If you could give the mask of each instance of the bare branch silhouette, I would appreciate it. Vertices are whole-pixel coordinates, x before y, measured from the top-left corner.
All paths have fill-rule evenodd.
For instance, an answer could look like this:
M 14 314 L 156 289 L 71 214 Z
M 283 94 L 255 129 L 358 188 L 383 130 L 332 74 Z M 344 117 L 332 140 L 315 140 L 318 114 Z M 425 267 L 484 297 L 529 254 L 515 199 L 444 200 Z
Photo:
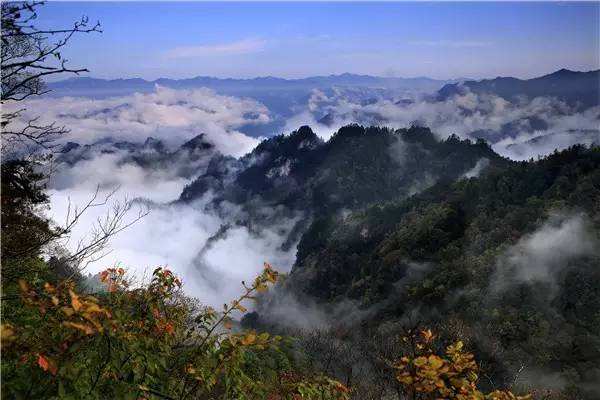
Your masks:
M 32 23 L 37 17 L 37 9 L 43 2 L 34 1 L 30 2 L 2 2 L 2 40 L 0 66 L 2 70 L 0 104 L 5 105 L 22 101 L 32 96 L 39 96 L 49 92 L 42 79 L 52 75 L 67 73 L 77 74 L 89 71 L 84 68 L 73 68 L 68 65 L 68 60 L 63 58 L 61 52 L 75 34 L 97 32 L 101 32 L 99 22 L 92 25 L 86 16 L 75 22 L 71 28 L 51 30 L 37 29 Z M 65 128 L 54 123 L 48 124 L 40 123 L 39 117 L 29 117 L 26 121 L 21 120 L 23 109 L 2 113 L 0 124 L 3 142 L 2 151 L 17 145 L 28 143 L 46 150 L 52 148 L 52 142 L 59 136 L 69 131 Z

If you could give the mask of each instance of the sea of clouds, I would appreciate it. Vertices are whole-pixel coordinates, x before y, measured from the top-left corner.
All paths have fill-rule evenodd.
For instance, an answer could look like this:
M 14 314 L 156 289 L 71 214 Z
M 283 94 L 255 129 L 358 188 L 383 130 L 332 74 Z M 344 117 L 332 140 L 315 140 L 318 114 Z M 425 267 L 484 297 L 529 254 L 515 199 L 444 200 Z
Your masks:
M 49 214 L 58 223 L 64 220 L 69 204 L 85 204 L 99 186 L 101 197 L 118 188 L 112 200 L 139 199 L 139 204 L 150 209 L 149 215 L 112 239 L 110 254 L 88 265 L 85 272 L 93 274 L 117 264 L 128 268 L 131 274 L 140 280 L 158 266 L 167 266 L 183 277 L 186 291 L 208 304 L 217 305 L 239 294 L 242 280 L 248 281 L 260 271 L 265 260 L 282 271 L 289 271 L 295 259 L 295 246 L 283 251 L 282 245 L 295 220 L 284 219 L 270 229 L 258 231 L 233 224 L 243 211 L 231 204 L 227 215 L 213 211 L 208 205 L 211 199 L 210 193 L 190 204 L 173 203 L 193 177 L 179 177 L 168 169 L 147 169 L 132 163 L 123 163 L 119 155 L 99 152 L 97 156 L 70 166 L 58 164 L 48 184 L 51 203 Z M 305 124 L 310 125 L 323 139 L 328 139 L 340 126 L 350 123 L 375 124 L 401 128 L 417 123 L 429 127 L 441 138 L 453 134 L 472 139 L 478 131 L 494 138 L 493 148 L 501 154 L 519 160 L 543 155 L 576 143 L 600 143 L 599 122 L 600 106 L 579 113 L 557 99 L 539 98 L 514 104 L 495 96 L 467 93 L 441 102 L 422 97 L 401 103 L 389 98 L 366 102 L 344 96 L 343 91 L 333 91 L 331 95 L 315 89 L 304 108 L 286 122 L 284 132 L 290 132 Z M 267 126 L 274 116 L 265 106 L 253 99 L 224 96 L 207 89 L 179 90 L 157 87 L 154 92 L 102 99 L 62 97 L 35 99 L 27 102 L 23 119 L 40 115 L 40 122 L 58 121 L 70 129 L 70 133 L 59 140 L 89 144 L 105 138 L 142 143 L 150 135 L 174 147 L 202 133 L 223 154 L 238 157 L 251 151 L 261 139 L 242 133 L 243 126 Z M 92 226 L 108 210 L 108 205 L 92 209 L 84 216 L 65 245 L 68 249 L 88 234 Z M 533 116 L 543 121 L 542 128 L 533 129 L 526 121 Z M 233 226 L 216 240 L 212 237 L 229 225 Z M 507 133 L 506 125 L 517 126 Z M 321 118 L 327 114 L 329 118 L 326 124 Z M 204 172 L 200 167 L 196 175 Z
M 285 226 L 254 233 L 243 227 L 230 228 L 225 236 L 207 246 L 209 239 L 223 226 L 231 223 L 241 216 L 233 204 L 225 217 L 205 208 L 210 201 L 210 194 L 190 204 L 173 203 L 193 178 L 176 175 L 177 164 L 162 169 L 146 168 L 134 162 L 124 162 L 125 152 L 98 152 L 92 157 L 79 161 L 73 165 L 61 164 L 55 165 L 49 181 L 50 208 L 47 214 L 60 225 L 71 208 L 86 204 L 99 187 L 98 199 L 102 199 L 116 190 L 105 206 L 91 208 L 83 215 L 64 246 L 72 251 L 82 239 L 89 238 L 93 226 L 106 215 L 113 203 L 134 200 L 134 206 L 122 223 L 127 224 L 137 216 L 137 205 L 150 211 L 148 215 L 112 239 L 108 255 L 87 265 L 84 272 L 94 274 L 113 265 L 124 266 L 136 281 L 146 281 L 156 266 L 166 266 L 183 277 L 185 290 L 207 304 L 217 305 L 239 294 L 242 280 L 249 281 L 261 271 L 263 262 L 268 260 L 283 270 L 290 270 L 296 251 L 281 249 Z M 90 144 L 109 138 L 113 141 L 143 142 L 147 137 L 157 138 L 174 148 L 201 133 L 221 154 L 238 157 L 252 150 L 260 140 L 238 131 L 241 126 L 266 124 L 270 122 L 269 110 L 254 100 L 219 95 L 208 89 L 179 90 L 157 87 L 153 93 L 132 95 L 105 99 L 71 98 L 39 99 L 29 102 L 23 119 L 40 115 L 40 121 L 59 121 L 70 129 L 69 134 L 59 139 L 59 143 L 73 141 L 82 144 Z M 205 172 L 206 164 L 198 165 L 197 176 Z
M 600 106 L 593 107 L 581 112 L 556 98 L 540 97 L 529 100 L 525 99 L 515 103 L 494 95 L 468 92 L 442 101 L 436 101 L 427 96 L 421 96 L 406 102 L 389 99 L 383 99 L 366 104 L 352 100 L 342 95 L 328 95 L 320 90 L 314 90 L 305 111 L 288 120 L 285 131 L 290 131 L 301 125 L 309 125 L 324 138 L 328 138 L 342 126 L 351 123 L 382 125 L 397 128 L 402 128 L 415 124 L 428 127 L 440 138 L 445 138 L 452 134 L 471 139 L 482 137 L 491 142 L 495 151 L 514 160 L 525 160 L 552 153 L 556 149 L 563 149 L 578 143 L 588 144 L 600 143 Z M 328 123 L 324 125 L 322 117 L 328 115 Z M 536 124 L 531 122 L 532 118 L 540 122 Z

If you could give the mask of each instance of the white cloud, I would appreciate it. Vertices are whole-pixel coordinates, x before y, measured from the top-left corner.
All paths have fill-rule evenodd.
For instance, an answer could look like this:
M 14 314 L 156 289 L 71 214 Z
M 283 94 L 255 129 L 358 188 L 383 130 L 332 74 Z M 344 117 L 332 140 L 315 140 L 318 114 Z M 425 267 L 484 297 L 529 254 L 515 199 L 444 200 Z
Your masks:
M 109 137 L 114 139 L 141 142 L 150 136 L 170 142 L 180 142 L 192 138 L 201 133 L 205 133 L 207 141 L 211 142 L 224 154 L 238 156 L 242 155 L 254 148 L 259 140 L 241 133 L 238 129 L 245 125 L 258 125 L 268 123 L 271 119 L 268 108 L 254 100 L 220 95 L 209 89 L 178 90 L 157 86 L 154 92 L 102 99 L 64 97 L 60 98 L 43 98 L 29 101 L 23 106 L 27 109 L 22 118 L 41 116 L 39 123 L 58 121 L 69 128 L 71 132 L 63 139 L 83 143 L 91 143 L 102 138 Z
M 176 47 L 170 50 L 165 53 L 165 57 L 169 59 L 194 58 L 200 57 L 221 56 L 239 55 L 255 53 L 263 51 L 267 43 L 266 40 L 254 38 L 249 38 L 233 42 L 209 45 L 187 46 Z
M 240 280 L 251 281 L 266 260 L 283 271 L 290 270 L 295 254 L 295 246 L 282 250 L 285 234 L 294 224 L 294 220 L 282 218 L 277 228 L 260 230 L 235 227 L 206 251 L 207 240 L 225 224 L 230 224 L 243 217 L 237 207 L 229 206 L 227 216 L 222 216 L 205 208 L 210 199 L 208 195 L 192 204 L 168 203 L 178 198 L 189 179 L 178 176 L 176 170 L 182 160 L 171 159 L 168 165 L 157 168 L 145 168 L 133 162 L 126 162 L 125 152 L 104 153 L 91 151 L 92 158 L 78 161 L 73 167 L 62 165 L 51 177 L 49 194 L 51 203 L 49 216 L 59 223 L 65 219 L 69 205 L 83 205 L 90 199 L 99 184 L 101 198 L 116 186 L 120 187 L 114 200 L 137 198 L 150 207 L 150 214 L 134 225 L 114 237 L 109 246 L 111 252 L 104 258 L 88 265 L 86 272 L 95 273 L 117 263 L 127 268 L 138 281 L 149 275 L 155 267 L 166 265 L 183 278 L 186 292 L 208 304 L 217 305 L 239 294 L 241 289 Z M 59 121 L 70 128 L 72 132 L 60 140 L 88 144 L 103 138 L 142 142 L 150 135 L 169 144 L 190 139 L 201 133 L 224 154 L 239 156 L 249 152 L 260 141 L 237 130 L 244 125 L 269 123 L 271 119 L 267 108 L 254 100 L 218 95 L 209 89 L 179 90 L 157 87 L 155 92 L 103 99 L 73 98 L 36 99 L 27 103 L 28 115 L 41 115 L 41 121 Z M 103 217 L 112 205 L 110 201 L 106 206 L 93 208 L 82 217 L 65 246 L 72 251 L 80 240 L 85 240 L 97 219 Z M 208 159 L 197 160 L 197 175 L 203 173 Z M 133 219 L 137 210 L 133 210 L 124 221 Z
M 488 166 L 490 162 L 488 158 L 482 158 L 477 161 L 477 162 L 475 166 L 471 169 L 465 172 L 462 177 L 467 178 L 478 177 L 483 170 Z
M 65 165 L 59 165 L 49 178 L 49 188 L 58 191 L 84 191 L 91 195 L 99 185 L 102 190 L 110 190 L 116 187 L 121 187 L 126 195 L 131 198 L 143 198 L 158 202 L 169 202 L 177 199 L 184 187 L 190 180 L 177 175 L 175 160 L 170 170 L 161 169 L 144 168 L 134 163 L 122 163 L 122 155 L 117 153 L 98 154 L 91 159 L 79 161 L 73 168 Z M 199 173 L 203 172 L 199 164 Z
M 463 138 L 470 138 L 491 135 L 494 150 L 500 154 L 516 160 L 524 160 L 551 153 L 556 149 L 561 150 L 577 143 L 596 144 L 600 143 L 600 130 L 598 126 L 598 119 L 600 115 L 600 106 L 593 107 L 581 112 L 576 112 L 566 104 L 553 98 L 541 97 L 515 104 L 493 95 L 480 95 L 470 92 L 450 98 L 444 101 L 432 101 L 416 98 L 411 104 L 397 103 L 391 99 L 381 99 L 371 104 L 363 105 L 339 91 L 329 96 L 321 91 L 315 90 L 308 101 L 306 109 L 288 120 L 286 131 L 303 124 L 309 125 L 321 136 L 327 139 L 342 126 L 351 123 L 373 124 L 397 128 L 407 127 L 416 122 L 421 125 L 428 127 L 441 138 L 445 138 L 452 134 L 456 134 Z M 331 123 L 325 125 L 318 122 L 318 118 L 329 113 Z M 533 118 L 542 122 L 541 127 L 532 126 L 528 121 Z
M 112 238 L 109 245 L 110 253 L 103 258 L 88 264 L 84 272 L 94 274 L 114 265 L 119 265 L 127 269 L 129 275 L 139 282 L 148 277 L 157 266 L 166 266 L 183 279 L 185 293 L 197 298 L 204 304 L 217 306 L 238 296 L 242 290 L 241 281 L 250 282 L 260 272 L 265 261 L 270 263 L 280 272 L 289 272 L 295 259 L 296 247 L 292 246 L 287 250 L 282 250 L 281 246 L 296 220 L 282 218 L 278 225 L 257 231 L 255 226 L 251 232 L 247 227 L 234 226 L 233 222 L 241 216 L 239 207 L 230 205 L 228 215 L 220 216 L 206 208 L 212 197 L 208 194 L 193 203 L 150 204 L 150 213 L 138 222 Z M 65 220 L 68 204 L 83 204 L 90 199 L 90 191 L 84 187 L 64 190 L 49 190 L 52 206 L 48 215 L 57 221 Z M 69 242 L 64 243 L 68 249 L 74 249 L 78 241 L 87 237 L 94 222 L 106 214 L 112 203 L 104 207 L 97 207 L 86 213 L 76 226 Z M 226 224 L 233 226 L 221 238 L 208 245 L 208 241 Z M 129 185 L 118 192 L 116 200 L 133 188 Z M 131 220 L 138 210 L 133 210 L 124 219 Z M 152 196 L 160 192 L 160 188 L 146 192 Z M 100 197 L 106 194 L 106 190 L 100 193 Z
M 589 218 L 584 214 L 572 215 L 554 214 L 538 229 L 532 233 L 521 238 L 515 245 L 510 247 L 499 257 L 494 275 L 492 279 L 492 290 L 499 290 L 519 282 L 541 282 L 554 283 L 558 272 L 568 267 L 570 262 L 580 257 L 598 255 L 598 239 L 591 228 Z

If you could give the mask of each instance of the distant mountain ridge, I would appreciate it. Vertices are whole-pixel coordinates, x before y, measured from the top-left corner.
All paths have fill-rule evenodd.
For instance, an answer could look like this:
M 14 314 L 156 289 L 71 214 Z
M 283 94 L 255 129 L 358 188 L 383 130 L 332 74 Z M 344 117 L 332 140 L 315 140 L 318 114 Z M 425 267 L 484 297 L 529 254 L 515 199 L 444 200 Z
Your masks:
M 132 90 L 151 91 L 158 85 L 174 88 L 186 88 L 205 87 L 224 90 L 254 90 L 258 87 L 271 89 L 284 90 L 299 89 L 308 87 L 315 88 L 330 87 L 335 85 L 369 87 L 419 89 L 435 90 L 445 84 L 457 82 L 460 80 L 441 80 L 425 77 L 404 78 L 396 77 L 382 77 L 344 73 L 345 74 L 289 79 L 269 76 L 252 78 L 219 78 L 207 76 L 201 76 L 180 79 L 162 78 L 151 80 L 136 78 L 105 79 L 88 77 L 77 77 L 51 83 L 47 86 L 57 95 L 90 95 L 117 94 Z
M 117 165 L 132 164 L 149 171 L 163 171 L 173 177 L 193 178 L 201 171 L 204 171 L 214 155 L 220 155 L 213 144 L 206 140 L 206 135 L 201 133 L 174 149 L 170 149 L 162 140 L 150 136 L 143 142 L 120 141 L 109 138 L 105 138 L 90 144 L 80 144 L 76 142 L 66 142 L 56 154 L 56 163 L 63 164 L 73 169 L 79 163 L 91 161 L 98 157 L 103 156 L 115 157 Z
M 428 78 L 387 78 L 364 75 L 347 74 L 291 79 L 264 77 L 245 79 L 202 77 L 176 80 L 163 78 L 151 82 L 139 78 L 110 80 L 90 78 L 76 78 L 49 84 L 55 95 L 103 97 L 130 95 L 134 93 L 153 93 L 157 85 L 173 89 L 209 88 L 217 94 L 254 100 L 265 106 L 269 112 L 269 121 L 258 124 L 249 123 L 237 128 L 244 134 L 255 137 L 271 137 L 287 129 L 292 125 L 317 124 L 318 129 L 335 128 L 352 123 L 366 125 L 405 127 L 415 123 L 434 127 L 437 122 L 444 126 L 443 118 L 451 120 L 457 115 L 471 120 L 471 126 L 458 118 L 454 123 L 473 127 L 473 131 L 461 132 L 471 138 L 482 138 L 494 144 L 505 140 L 523 142 L 522 133 L 534 137 L 551 134 L 561 149 L 576 143 L 598 143 L 599 134 L 595 107 L 600 106 L 600 70 L 583 72 L 562 69 L 553 73 L 532 79 L 522 79 L 503 77 L 478 81 L 472 80 L 458 82 L 440 81 Z M 507 154 L 525 157 L 536 144 L 533 140 L 517 149 L 514 145 Z M 473 102 L 462 103 L 459 97 L 469 93 L 479 95 Z M 440 115 L 445 106 L 456 108 L 456 112 L 448 112 L 436 120 L 432 115 Z M 512 103 L 507 107 L 499 107 L 498 97 Z M 438 127 L 435 131 L 449 131 Z M 207 92 L 202 96 L 212 96 Z M 547 147 L 552 150 L 552 142 Z M 478 116 L 484 119 L 478 122 Z
M 467 81 L 460 83 L 447 84 L 438 91 L 437 100 L 445 100 L 457 94 L 462 94 L 467 90 L 479 94 L 493 94 L 501 97 L 509 101 L 518 101 L 521 95 L 530 99 L 537 97 L 555 97 L 573 106 L 583 109 L 595 106 L 600 104 L 600 70 L 581 72 L 562 69 L 553 73 L 527 80 L 510 77 L 500 77 L 476 81 Z
M 287 119 L 294 116 L 301 110 L 306 108 L 316 90 L 323 92 L 328 97 L 342 96 L 359 99 L 392 99 L 417 96 L 426 93 L 431 95 L 448 83 L 455 83 L 455 80 L 437 80 L 423 77 L 411 78 L 389 78 L 345 73 L 340 75 L 319 76 L 296 79 L 288 79 L 272 77 L 260 77 L 247 79 L 219 78 L 202 76 L 186 79 L 172 79 L 162 78 L 151 81 L 138 78 L 109 80 L 86 77 L 74 78 L 47 84 L 50 91 L 47 96 L 56 97 L 70 96 L 99 99 L 132 95 L 134 93 L 153 93 L 157 86 L 179 90 L 207 88 L 213 90 L 217 95 L 221 95 L 252 99 L 264 105 L 269 109 L 272 119 L 270 123 L 259 125 L 250 125 L 239 128 L 242 132 L 254 137 L 271 136 L 285 127 Z

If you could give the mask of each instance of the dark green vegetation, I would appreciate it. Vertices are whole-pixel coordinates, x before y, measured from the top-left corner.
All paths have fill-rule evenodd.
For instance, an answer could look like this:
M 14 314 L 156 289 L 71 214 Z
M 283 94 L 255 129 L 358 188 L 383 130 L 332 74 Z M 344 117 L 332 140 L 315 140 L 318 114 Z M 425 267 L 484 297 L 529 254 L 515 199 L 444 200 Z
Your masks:
M 512 163 L 504 168 L 486 171 L 478 178 L 439 183 L 408 199 L 377 204 L 344 216 L 332 214 L 316 218 L 300 240 L 296 263 L 284 287 L 302 299 L 313 298 L 324 304 L 356 300 L 356 313 L 363 311 L 363 320 L 341 319 L 341 323 L 357 324 L 368 335 L 372 328 L 385 322 L 406 325 L 437 326 L 440 332 L 451 337 L 459 331 L 462 338 L 471 341 L 485 361 L 485 371 L 496 384 L 510 384 L 521 369 L 520 383 L 530 387 L 550 387 L 567 398 L 597 398 L 600 375 L 600 256 L 598 249 L 600 226 L 600 149 L 577 146 L 538 161 Z M 582 227 L 580 234 L 570 232 L 565 221 L 579 221 Z M 576 251 L 583 240 L 591 243 L 587 251 Z M 278 307 L 272 298 L 264 313 L 264 319 L 268 320 L 269 307 Z M 540 269 L 544 272 L 531 279 L 519 279 Z M 514 269 L 502 274 L 509 266 Z
M 377 302 L 390 293 L 392 283 L 402 277 L 407 266 L 403 261 L 442 263 L 444 269 L 455 272 L 440 279 L 439 294 L 433 289 L 426 297 L 432 300 L 444 298 L 445 292 L 473 273 L 480 273 L 485 271 L 468 271 L 465 264 L 492 266 L 494 254 L 489 251 L 515 243 L 521 237 L 539 227 L 552 211 L 565 210 L 585 212 L 594 222 L 600 209 L 600 153 L 597 148 L 574 147 L 536 162 L 512 163 L 508 168 L 486 171 L 479 179 L 464 179 L 454 182 L 442 182 L 406 200 L 375 205 L 342 218 L 334 215 L 315 220 L 300 243 L 295 271 L 299 272 L 313 265 L 319 272 L 327 274 L 327 279 L 316 279 L 329 285 L 306 283 L 313 294 L 320 298 L 333 299 L 337 296 L 363 297 L 370 293 L 374 296 L 363 299 L 368 303 Z M 474 261 L 467 257 L 481 257 L 488 252 L 491 259 Z M 336 259 L 335 265 L 327 266 L 320 263 L 329 258 Z
M 257 196 L 269 204 L 283 205 L 303 211 L 310 210 L 318 214 L 330 214 L 341 208 L 362 208 L 369 204 L 404 197 L 438 180 L 453 180 L 473 167 L 480 158 L 488 158 L 494 166 L 503 165 L 507 162 L 492 151 L 483 140 L 474 144 L 453 136 L 439 143 L 428 128 L 415 127 L 396 131 L 384 128 L 350 125 L 341 128 L 329 141 L 324 142 L 308 127 L 303 127 L 289 135 L 280 135 L 264 141 L 249 154 L 241 158 L 237 167 L 232 169 L 227 180 L 217 174 L 226 168 L 210 168 L 207 174 L 200 177 L 183 191 L 181 200 L 190 201 L 202 195 L 209 188 L 223 191 L 217 200 L 227 200 L 242 204 Z M 222 185 L 215 187 L 209 185 L 216 179 Z
M 224 200 L 242 205 L 247 211 L 248 218 L 237 223 L 257 227 L 269 225 L 270 220 L 300 212 L 303 217 L 285 245 L 299 241 L 296 263 L 284 284 L 243 321 L 245 325 L 287 332 L 291 325 L 294 335 L 305 335 L 294 328 L 314 328 L 308 315 L 318 310 L 320 318 L 328 318 L 329 333 L 307 337 L 305 342 L 326 373 L 355 383 L 364 398 L 378 398 L 374 393 L 393 391 L 393 387 L 375 378 L 381 358 L 394 347 L 386 338 L 413 326 L 434 326 L 444 338 L 468 340 L 482 358 L 489 389 L 514 384 L 526 389 L 547 389 L 553 398 L 595 398 L 598 390 L 594 383 L 600 379 L 600 235 L 600 149 L 577 146 L 535 161 L 515 162 L 499 157 L 483 140 L 475 143 L 452 136 L 440 142 L 426 127 L 395 130 L 352 125 L 341 128 L 329 141 L 323 142 L 306 126 L 288 136 L 270 138 L 241 160 L 213 160 L 213 168 L 184 190 L 181 199 L 188 202 L 211 190 L 217 194 L 212 206 L 218 207 Z M 274 218 L 255 211 L 266 207 L 277 211 Z M 466 172 L 477 168 L 480 176 L 469 178 Z
M 493 169 L 506 165 L 510 162 L 499 156 L 482 140 L 475 143 L 452 136 L 439 142 L 428 128 L 418 127 L 396 130 L 377 127 L 366 128 L 358 125 L 349 125 L 342 128 L 325 143 L 308 127 L 302 127 L 289 135 L 279 135 L 262 142 L 252 152 L 238 160 L 216 155 L 209 164 L 207 172 L 185 188 L 180 201 L 194 201 L 210 191 L 215 195 L 212 205 L 218 210 L 224 201 L 240 205 L 247 212 L 248 218 L 237 222 L 262 228 L 279 219 L 300 216 L 288 239 L 289 244 L 296 242 L 312 218 L 331 216 L 348 211 L 362 209 L 369 205 L 404 198 L 439 181 L 453 181 L 477 165 L 483 159 Z M 261 211 L 266 208 L 271 212 L 267 216 Z

